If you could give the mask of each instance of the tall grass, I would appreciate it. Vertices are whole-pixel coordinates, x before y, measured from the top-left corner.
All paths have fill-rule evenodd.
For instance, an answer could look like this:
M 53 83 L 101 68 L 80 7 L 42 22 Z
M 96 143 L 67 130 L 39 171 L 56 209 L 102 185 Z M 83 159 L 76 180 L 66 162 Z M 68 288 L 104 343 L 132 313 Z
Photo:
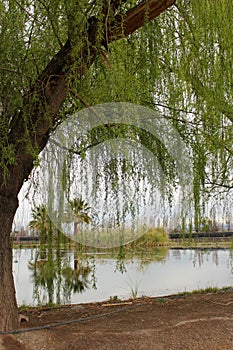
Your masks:
M 169 238 L 168 234 L 164 228 L 160 227 L 155 227 L 157 228 L 151 228 L 142 236 L 130 244 L 132 244 L 137 247 L 143 246 L 144 247 L 164 246 L 169 244 Z
M 148 229 L 142 226 L 141 228 L 137 228 L 137 230 L 132 230 L 129 228 L 124 228 L 122 227 L 109 229 L 95 230 L 92 231 L 84 230 L 74 237 L 74 240 L 84 245 L 91 246 L 93 245 L 97 247 L 108 248 L 115 248 L 120 246 L 124 246 L 128 248 L 144 247 L 148 247 L 161 246 L 168 245 L 169 241 L 169 237 L 165 229 L 161 227 L 150 228 Z

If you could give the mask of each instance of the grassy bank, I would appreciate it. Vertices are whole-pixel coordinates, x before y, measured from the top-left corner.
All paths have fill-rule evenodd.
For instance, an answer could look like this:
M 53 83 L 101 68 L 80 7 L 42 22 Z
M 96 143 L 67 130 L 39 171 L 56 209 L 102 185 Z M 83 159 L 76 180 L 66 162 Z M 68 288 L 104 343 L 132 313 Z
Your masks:
M 168 248 L 194 249 L 201 248 L 211 249 L 217 248 L 222 249 L 226 248 L 233 249 L 233 237 L 218 237 L 212 238 L 208 237 L 198 238 L 199 237 L 191 238 L 184 238 L 182 237 L 174 239 L 170 239 L 168 233 L 162 228 L 158 227 L 149 229 L 145 234 L 140 237 L 136 239 L 131 241 L 123 246 L 126 251 L 136 250 L 136 251 L 152 249 L 161 247 Z M 69 238 L 64 236 L 62 241 L 59 243 L 60 249 L 74 249 L 78 251 L 87 252 L 108 252 L 106 251 L 119 252 L 119 246 L 103 248 L 88 246 L 83 245 L 74 241 Z M 12 242 L 12 244 L 14 249 L 27 248 L 36 248 L 40 245 L 38 241 L 36 242 Z M 56 238 L 53 238 L 53 245 L 55 249 L 57 247 L 57 243 Z M 45 243 L 45 249 L 47 246 Z

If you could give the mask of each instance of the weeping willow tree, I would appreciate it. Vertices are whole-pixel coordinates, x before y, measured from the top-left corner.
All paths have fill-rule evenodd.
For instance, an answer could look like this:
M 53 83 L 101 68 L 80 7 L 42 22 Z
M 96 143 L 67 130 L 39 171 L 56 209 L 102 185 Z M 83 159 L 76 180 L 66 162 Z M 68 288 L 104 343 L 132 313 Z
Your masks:
M 0 305 L 0 331 L 18 327 L 17 307 L 12 272 L 12 258 L 10 236 L 13 219 L 18 206 L 18 193 L 38 162 L 38 156 L 45 146 L 51 134 L 66 117 L 81 108 L 104 102 L 123 101 L 139 104 L 158 110 L 179 132 L 185 142 L 190 145 L 193 159 L 194 182 L 193 186 L 196 221 L 198 225 L 203 190 L 219 187 L 230 191 L 232 187 L 232 73 L 232 17 L 233 13 L 232 0 L 185 0 L 167 0 L 127 1 L 55 1 L 21 1 L 7 0 L 0 3 L 0 128 L 1 132 L 0 147 Z M 94 143 L 110 137 L 113 131 L 117 138 L 123 131 L 157 154 L 167 181 L 174 185 L 176 175 L 172 161 L 161 143 L 153 139 L 153 135 L 142 130 L 113 125 L 109 124 L 106 128 L 101 127 L 84 138 L 84 152 Z M 117 167 L 114 163 L 110 175 L 115 185 Z
M 25 180 L 27 180 L 37 160 L 38 155 L 45 146 L 51 133 L 64 117 L 63 110 L 69 102 L 69 97 L 72 93 L 77 91 L 77 79 L 81 82 L 97 57 L 103 50 L 107 50 L 111 42 L 128 36 L 171 6 L 174 1 L 150 1 L 139 4 L 134 1 L 123 2 L 119 1 L 106 2 L 102 1 L 77 2 L 53 1 L 2 1 L 0 6 L 1 30 L 1 89 L 0 93 L 1 105 L 1 136 L 0 211 L 0 276 L 1 280 L 0 299 L 0 330 L 6 330 L 17 326 L 17 308 L 12 271 L 12 259 L 10 237 L 12 223 L 18 204 L 17 196 Z

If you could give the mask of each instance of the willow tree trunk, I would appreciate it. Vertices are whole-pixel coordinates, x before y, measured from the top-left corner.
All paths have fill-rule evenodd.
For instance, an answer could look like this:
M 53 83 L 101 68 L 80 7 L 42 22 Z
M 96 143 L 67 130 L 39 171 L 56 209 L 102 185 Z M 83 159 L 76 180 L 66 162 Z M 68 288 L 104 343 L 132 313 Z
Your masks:
M 8 199 L 0 198 L 0 263 L 0 330 L 3 331 L 18 328 L 18 313 L 17 306 L 14 283 L 12 271 L 12 254 L 11 239 L 10 234 L 14 217 L 18 204 L 17 197 Z

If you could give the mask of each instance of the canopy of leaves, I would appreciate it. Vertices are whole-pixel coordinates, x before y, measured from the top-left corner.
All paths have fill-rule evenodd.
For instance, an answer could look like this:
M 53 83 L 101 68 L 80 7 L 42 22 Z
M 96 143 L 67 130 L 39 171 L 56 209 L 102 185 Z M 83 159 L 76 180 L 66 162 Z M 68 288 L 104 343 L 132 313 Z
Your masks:
M 66 61 L 61 61 L 63 73 L 69 68 L 68 83 L 69 93 L 55 120 L 49 120 L 51 132 L 64 118 L 83 107 L 111 101 L 125 101 L 148 106 L 158 111 L 172 123 L 192 150 L 194 177 L 194 204 L 196 211 L 200 210 L 201 191 L 215 188 L 232 189 L 233 147 L 233 117 L 232 113 L 233 79 L 232 75 L 233 49 L 232 43 L 233 31 L 232 21 L 233 15 L 233 0 L 177 0 L 175 5 L 155 20 L 145 25 L 138 31 L 116 41 L 112 39 L 117 19 L 116 14 L 122 15 L 139 3 L 135 1 L 78 1 L 42 0 L 38 1 L 8 0 L 0 3 L 0 166 L 6 172 L 17 160 L 17 144 L 25 143 L 28 152 L 36 157 L 44 142 L 38 146 L 33 137 L 40 125 L 39 120 L 34 118 L 36 109 L 38 115 L 46 113 L 46 107 L 40 97 L 39 90 L 48 88 L 48 96 L 57 78 L 55 74 L 50 77 L 48 66 L 60 49 L 65 53 L 72 47 Z M 158 155 L 168 179 L 173 184 L 176 176 L 171 165 L 171 159 L 161 145 L 155 142 L 154 153 Z M 124 131 L 128 138 L 139 139 L 145 147 L 151 148 L 151 137 L 145 132 L 131 128 L 127 130 L 121 125 L 114 137 L 118 137 Z M 100 128 L 95 136 L 98 142 L 109 137 L 105 129 Z M 87 147 L 91 147 L 92 137 L 84 135 Z M 22 126 L 22 133 L 15 129 L 19 118 Z M 110 176 L 117 172 L 117 165 L 110 171 Z M 57 56 L 58 66 L 61 58 Z

